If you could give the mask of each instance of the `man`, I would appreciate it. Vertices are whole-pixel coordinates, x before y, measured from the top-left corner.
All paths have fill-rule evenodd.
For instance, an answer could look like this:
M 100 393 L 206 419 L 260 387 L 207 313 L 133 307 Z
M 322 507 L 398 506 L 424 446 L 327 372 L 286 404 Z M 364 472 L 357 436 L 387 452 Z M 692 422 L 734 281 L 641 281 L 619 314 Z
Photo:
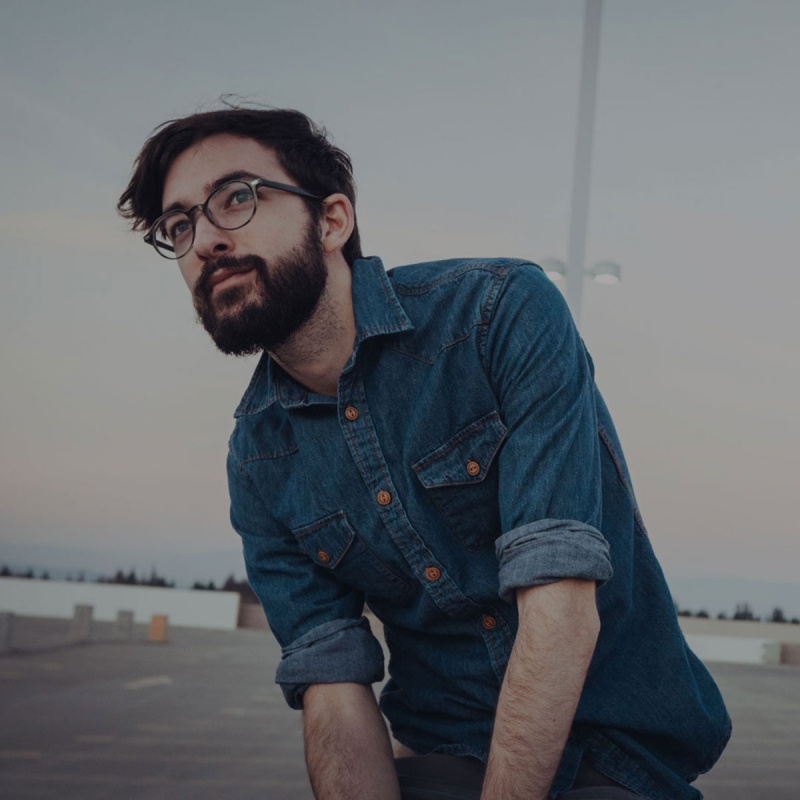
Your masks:
M 232 524 L 242 538 L 248 575 L 284 652 L 276 677 L 291 707 L 304 709 L 306 758 L 313 789 L 320 800 L 455 798 L 494 800 L 561 798 L 700 798 L 690 782 L 713 765 L 730 735 L 730 722 L 713 679 L 685 644 L 664 579 L 650 545 L 612 421 L 594 382 L 594 367 L 559 293 L 535 265 L 518 259 L 458 260 L 396 268 L 387 274 L 378 258 L 361 258 L 350 160 L 310 120 L 296 111 L 225 108 L 166 123 L 145 144 L 118 208 L 164 257 L 176 259 L 203 324 L 223 353 L 264 353 L 236 414 L 228 461 Z M 370 684 L 383 678 L 383 653 L 362 613 L 365 601 L 383 625 L 391 662 L 380 702 L 397 744 L 394 754 Z

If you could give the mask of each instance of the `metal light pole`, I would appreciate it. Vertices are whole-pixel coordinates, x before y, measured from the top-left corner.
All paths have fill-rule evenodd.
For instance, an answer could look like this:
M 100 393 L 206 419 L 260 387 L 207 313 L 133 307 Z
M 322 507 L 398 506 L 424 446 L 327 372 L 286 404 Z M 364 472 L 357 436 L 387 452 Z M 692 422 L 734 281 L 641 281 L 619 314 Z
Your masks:
M 579 103 L 578 111 L 574 175 L 567 261 L 566 298 L 576 324 L 580 327 L 580 320 L 585 266 L 585 245 L 588 220 L 592 146 L 594 126 L 594 116 L 602 9 L 602 0 L 586 0 Z

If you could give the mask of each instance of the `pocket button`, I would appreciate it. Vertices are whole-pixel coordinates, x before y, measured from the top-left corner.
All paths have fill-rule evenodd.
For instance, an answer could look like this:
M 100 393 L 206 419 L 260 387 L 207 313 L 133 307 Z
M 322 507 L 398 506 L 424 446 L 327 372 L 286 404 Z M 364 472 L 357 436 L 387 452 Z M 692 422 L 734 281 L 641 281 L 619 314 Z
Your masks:
M 317 554 L 319 561 L 326 564 L 330 562 L 330 556 L 324 551 L 320 549 Z
M 480 465 L 476 461 L 472 460 L 468 460 L 466 470 L 467 468 L 467 473 L 471 476 L 476 476 L 480 473 L 481 469 Z

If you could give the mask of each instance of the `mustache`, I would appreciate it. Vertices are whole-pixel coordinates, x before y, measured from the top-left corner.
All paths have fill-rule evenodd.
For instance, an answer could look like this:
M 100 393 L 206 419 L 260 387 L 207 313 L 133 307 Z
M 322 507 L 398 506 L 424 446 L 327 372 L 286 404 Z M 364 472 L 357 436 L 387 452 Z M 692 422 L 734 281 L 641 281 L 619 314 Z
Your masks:
M 255 269 L 265 278 L 267 274 L 267 264 L 259 255 L 249 254 L 239 257 L 225 254 L 217 259 L 207 261 L 202 268 L 201 273 L 195 285 L 195 292 L 208 297 L 210 289 L 209 282 L 213 274 L 222 269 L 232 272 L 245 272 Z

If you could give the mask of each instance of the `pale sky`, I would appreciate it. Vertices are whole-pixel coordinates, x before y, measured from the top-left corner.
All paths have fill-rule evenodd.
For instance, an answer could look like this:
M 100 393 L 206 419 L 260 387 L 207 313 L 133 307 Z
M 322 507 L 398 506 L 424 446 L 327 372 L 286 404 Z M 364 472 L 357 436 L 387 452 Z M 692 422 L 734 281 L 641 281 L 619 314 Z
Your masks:
M 256 362 L 222 357 L 198 325 L 177 267 L 155 255 L 115 216 L 114 207 L 143 139 L 161 122 L 211 105 L 225 91 L 271 105 L 298 108 L 325 125 L 354 161 L 359 189 L 358 212 L 365 253 L 380 255 L 387 265 L 462 256 L 566 257 L 583 16 L 583 0 L 377 2 L 373 0 L 276 2 L 16 1 L 0 11 L 0 253 L 3 282 L 0 294 L 0 550 L 89 548 L 114 566 L 239 548 L 229 524 L 225 461 L 232 415 Z M 800 403 L 798 226 L 800 6 L 795 0 L 605 0 L 601 43 L 587 265 L 610 258 L 623 266 L 618 287 L 585 286 L 582 331 L 621 438 L 650 537 L 669 577 L 718 576 L 797 582 L 800 559 L 796 499 L 800 491 Z

